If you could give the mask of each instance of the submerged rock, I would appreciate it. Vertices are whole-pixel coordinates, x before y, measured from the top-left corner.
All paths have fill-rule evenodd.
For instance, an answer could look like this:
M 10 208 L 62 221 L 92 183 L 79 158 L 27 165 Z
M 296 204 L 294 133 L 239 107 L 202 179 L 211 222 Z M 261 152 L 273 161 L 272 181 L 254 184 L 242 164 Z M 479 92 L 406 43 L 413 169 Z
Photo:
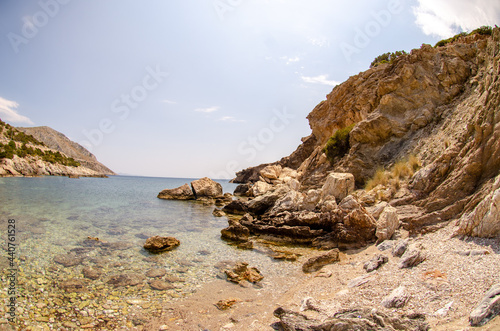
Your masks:
M 250 230 L 246 227 L 242 225 L 241 225 L 239 221 L 231 220 L 229 220 L 229 227 L 226 228 L 221 230 L 221 238 L 223 239 L 235 241 L 247 241 L 250 235 Z M 245 214 L 244 218 L 251 218 L 251 216 Z
M 111 276 L 107 282 L 107 283 L 116 286 L 114 287 L 127 286 L 135 286 L 140 284 L 144 280 L 144 276 L 139 274 L 131 273 L 127 273 L 129 274 L 122 274 Z
M 162 291 L 172 289 L 176 287 L 171 284 L 171 283 L 160 280 L 155 279 L 155 280 L 150 281 L 149 284 L 152 289 Z
M 144 245 L 144 248 L 149 251 L 153 253 L 158 253 L 175 249 L 176 247 L 180 245 L 180 241 L 177 239 L 173 237 L 168 237 L 154 236 L 147 239 Z
M 226 275 L 228 280 L 235 283 L 240 283 L 245 280 L 252 283 L 256 283 L 260 281 L 264 278 L 258 269 L 254 267 L 248 267 L 248 263 L 243 262 L 239 262 L 229 268 L 224 270 L 225 275 Z
M 85 278 L 96 280 L 100 278 L 102 274 L 102 270 L 88 266 L 87 266 L 83 268 L 82 272 Z
M 64 281 L 60 283 L 59 282 L 59 287 L 67 292 L 84 292 L 88 289 L 86 289 L 86 284 L 83 280 L 79 279 L 69 279 L 71 280 Z
M 78 265 L 82 263 L 83 261 L 83 257 L 76 255 L 78 254 L 71 253 L 69 254 L 61 254 L 54 257 L 54 262 L 55 262 L 64 266 L 65 267 L 69 267 Z

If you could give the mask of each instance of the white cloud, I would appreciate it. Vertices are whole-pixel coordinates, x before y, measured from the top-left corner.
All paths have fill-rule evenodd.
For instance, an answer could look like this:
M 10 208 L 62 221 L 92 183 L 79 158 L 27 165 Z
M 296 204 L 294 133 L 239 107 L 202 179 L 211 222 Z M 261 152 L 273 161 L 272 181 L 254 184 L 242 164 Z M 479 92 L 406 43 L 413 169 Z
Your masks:
M 224 116 L 220 118 L 219 117 L 218 121 L 233 122 L 246 122 L 243 120 L 239 120 L 231 116 Z
M 17 102 L 8 100 L 0 97 L 0 117 L 5 121 L 16 123 L 34 124 L 28 117 L 21 115 L 15 110 L 19 105 Z
M 335 86 L 341 83 L 332 80 L 328 80 L 328 79 L 327 75 L 319 75 L 317 76 L 311 77 L 305 76 L 301 76 L 301 78 L 304 82 L 309 83 L 318 84 L 322 84 L 331 86 Z
M 177 104 L 177 102 L 170 100 L 166 99 L 161 101 L 164 103 L 171 104 Z
M 292 58 L 293 57 L 289 57 L 285 56 L 280 58 L 281 59 L 286 61 L 286 65 L 293 64 L 291 63 L 299 62 L 300 60 L 300 58 L 296 56 Z
M 209 113 L 217 111 L 220 107 L 216 106 L 211 106 L 213 107 L 203 108 L 199 108 L 195 109 L 196 112 Z
M 437 36 L 443 38 L 447 38 L 463 31 L 470 31 L 481 26 L 498 24 L 500 20 L 500 2 L 488 0 L 443 0 L 439 1 L 431 0 L 418 0 L 418 6 L 413 7 L 413 12 L 416 18 L 415 22 L 425 34 Z

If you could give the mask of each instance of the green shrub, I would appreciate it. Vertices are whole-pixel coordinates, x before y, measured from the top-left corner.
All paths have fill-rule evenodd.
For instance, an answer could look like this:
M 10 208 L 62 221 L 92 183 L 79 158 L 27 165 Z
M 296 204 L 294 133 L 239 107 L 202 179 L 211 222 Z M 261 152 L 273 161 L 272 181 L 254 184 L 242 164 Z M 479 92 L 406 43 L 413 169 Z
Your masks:
M 353 128 L 355 124 L 337 130 L 332 137 L 330 137 L 322 151 L 326 154 L 327 158 L 331 164 L 334 164 L 336 158 L 344 156 L 350 149 L 349 138 L 350 133 Z
M 469 34 L 471 35 L 475 34 L 484 35 L 492 35 L 493 28 L 490 26 L 481 26 L 481 27 L 474 30 Z
M 403 55 L 404 55 L 408 54 L 403 50 L 402 51 L 390 52 L 385 53 L 378 56 L 374 59 L 370 65 L 370 68 L 375 67 L 381 64 L 386 63 L 392 63 L 396 60 L 395 59 Z
M 494 29 L 490 26 L 480 26 L 482 27 L 476 29 L 469 33 L 465 32 L 462 32 L 450 38 L 441 40 L 437 43 L 436 43 L 435 47 L 440 47 L 444 46 L 449 43 L 457 41 L 460 37 L 471 35 L 479 34 L 480 35 L 491 35 L 493 30 Z

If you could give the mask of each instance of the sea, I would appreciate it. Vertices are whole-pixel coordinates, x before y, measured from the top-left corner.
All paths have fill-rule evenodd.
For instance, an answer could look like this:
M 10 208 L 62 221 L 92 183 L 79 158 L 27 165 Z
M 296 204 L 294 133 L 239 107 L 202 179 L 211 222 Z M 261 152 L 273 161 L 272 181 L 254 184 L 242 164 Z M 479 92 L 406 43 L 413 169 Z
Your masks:
M 217 266 L 229 261 L 243 261 L 260 270 L 263 275 L 285 275 L 299 268 L 296 262 L 278 261 L 259 250 L 241 249 L 221 239 L 220 230 L 229 225 L 227 217 L 213 217 L 214 205 L 193 201 L 158 200 L 157 195 L 162 189 L 178 187 L 193 180 L 185 178 L 161 178 L 122 176 L 111 176 L 107 178 L 73 178 L 48 176 L 28 178 L 0 178 L 0 235 L 3 242 L 0 259 L 2 273 L 0 325 L 10 323 L 20 329 L 55 329 L 78 327 L 101 329 L 129 329 L 146 322 L 136 316 L 160 316 L 164 305 L 179 300 L 219 277 L 223 277 Z M 146 238 L 155 235 L 176 237 L 181 243 L 177 249 L 159 254 L 151 254 L 142 248 Z M 172 284 L 165 289 L 155 289 L 150 285 L 153 279 Z M 232 193 L 236 185 L 226 180 L 219 180 L 225 192 Z M 96 279 L 85 278 L 83 273 L 84 267 L 99 271 Z M 166 270 L 165 276 L 147 277 L 149 270 Z M 129 285 L 118 285 L 109 279 L 133 279 Z M 73 257 L 76 262 L 63 264 L 56 262 L 67 256 Z

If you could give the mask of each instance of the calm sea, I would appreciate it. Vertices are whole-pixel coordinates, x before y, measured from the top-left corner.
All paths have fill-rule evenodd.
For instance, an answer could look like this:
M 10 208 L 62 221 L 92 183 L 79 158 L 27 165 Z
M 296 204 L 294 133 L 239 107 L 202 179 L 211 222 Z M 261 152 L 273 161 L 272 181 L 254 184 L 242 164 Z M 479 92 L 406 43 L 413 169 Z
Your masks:
M 4 304 L 0 309 L 0 323 L 5 323 L 9 317 L 15 316 L 17 325 L 25 327 L 29 325 L 60 327 L 66 322 L 78 325 L 108 325 L 110 318 L 117 327 L 127 328 L 138 313 L 150 316 L 160 315 L 163 304 L 187 295 L 206 283 L 214 280 L 219 271 L 213 267 L 222 261 L 244 261 L 260 269 L 264 275 L 287 273 L 285 266 L 294 263 L 273 261 L 269 256 L 258 252 L 238 249 L 220 240 L 220 230 L 227 226 L 227 217 L 217 218 L 211 215 L 214 207 L 191 201 L 166 201 L 156 197 L 161 190 L 189 183 L 192 179 L 113 176 L 107 179 L 97 178 L 71 179 L 64 177 L 15 178 L 0 178 L 0 234 L 4 244 L 0 264 L 3 284 L 0 294 Z M 145 238 L 152 235 L 173 236 L 182 241 L 178 249 L 158 255 L 151 255 L 142 248 Z M 172 288 L 160 291 L 152 289 L 149 284 L 153 279 L 145 275 L 152 268 L 166 269 L 167 274 L 159 280 L 171 282 Z M 139 284 L 117 287 L 109 283 L 110 276 L 134 275 L 140 278 Z M 66 267 L 54 261 L 55 256 L 63 256 L 71 252 L 84 259 L 80 264 Z M 84 278 L 82 272 L 84 267 L 92 267 L 102 273 L 97 280 Z M 9 277 L 13 277 L 15 271 L 15 314 L 8 305 L 13 295 L 9 291 Z M 15 242 L 14 268 L 10 265 L 7 241 Z M 90 235 L 107 244 L 90 246 L 86 240 Z M 221 179 L 224 192 L 233 192 L 235 185 Z M 63 287 L 75 279 L 78 283 L 76 292 Z M 8 235 L 9 223 L 15 225 L 15 237 Z

